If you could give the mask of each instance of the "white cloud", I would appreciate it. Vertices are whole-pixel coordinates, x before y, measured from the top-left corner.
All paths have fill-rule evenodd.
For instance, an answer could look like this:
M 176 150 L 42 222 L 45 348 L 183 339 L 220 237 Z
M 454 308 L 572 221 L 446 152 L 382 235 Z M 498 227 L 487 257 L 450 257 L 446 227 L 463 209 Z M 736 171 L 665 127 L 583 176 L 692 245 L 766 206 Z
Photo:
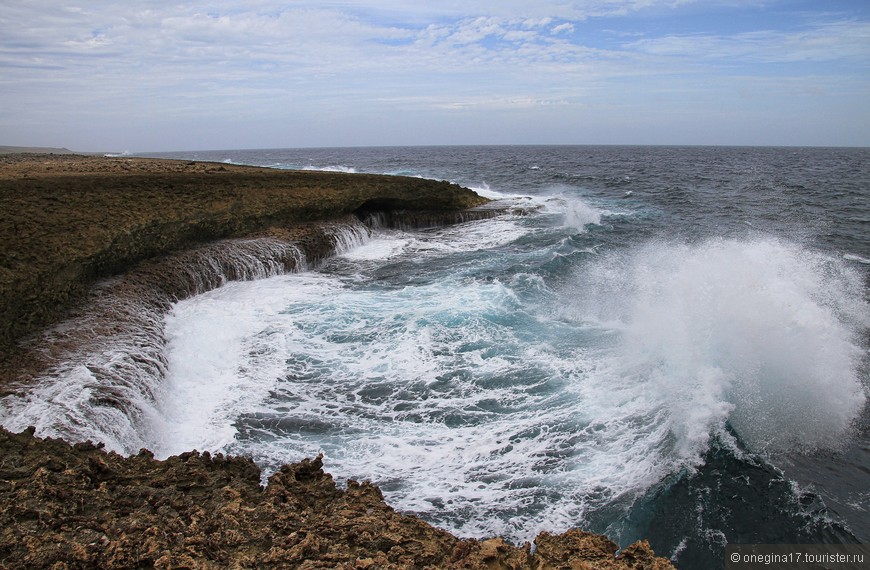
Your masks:
M 759 30 L 729 35 L 720 33 L 651 35 L 606 50 L 583 42 L 600 30 L 594 18 L 607 15 L 607 27 L 618 25 L 619 16 L 653 8 L 666 13 L 683 3 L 671 0 L 588 0 L 567 3 L 561 0 L 411 1 L 297 0 L 291 3 L 274 0 L 177 2 L 170 0 L 119 2 L 90 0 L 75 7 L 60 7 L 46 0 L 6 0 L 0 14 L 0 133 L 17 137 L 50 131 L 51 120 L 76 136 L 92 131 L 94 139 L 111 131 L 136 136 L 133 123 L 158 126 L 169 133 L 194 117 L 237 127 L 242 119 L 253 125 L 315 125 L 330 118 L 381 113 L 395 131 L 415 113 L 475 112 L 484 120 L 488 113 L 514 113 L 552 113 L 554 125 L 577 119 L 577 109 L 606 109 L 615 99 L 636 110 L 653 104 L 652 98 L 693 98 L 721 108 L 711 87 L 722 73 L 734 82 L 766 75 L 765 65 L 824 61 L 865 70 L 857 76 L 839 72 L 839 90 L 866 88 L 870 25 L 859 20 L 821 21 L 799 30 Z M 829 82 L 816 94 L 839 92 L 836 82 Z M 808 94 L 819 80 L 817 71 L 804 85 Z M 617 30 L 613 37 L 635 38 L 636 31 Z M 39 144 L 76 146 L 63 141 L 33 140 Z M 403 112 L 392 120 L 390 104 Z
M 822 23 L 808 29 L 787 31 L 769 30 L 746 32 L 729 36 L 704 34 L 674 35 L 642 40 L 627 45 L 626 47 L 654 55 L 679 57 L 697 60 L 738 60 L 766 63 L 779 63 L 788 62 L 854 60 L 866 63 L 870 61 L 870 22 L 839 21 Z

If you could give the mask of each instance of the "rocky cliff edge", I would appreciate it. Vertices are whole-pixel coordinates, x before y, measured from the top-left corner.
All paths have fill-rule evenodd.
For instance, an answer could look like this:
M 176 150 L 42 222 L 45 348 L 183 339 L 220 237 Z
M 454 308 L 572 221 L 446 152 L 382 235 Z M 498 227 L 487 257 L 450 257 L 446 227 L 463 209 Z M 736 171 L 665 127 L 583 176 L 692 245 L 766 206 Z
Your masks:
M 377 568 L 438 569 L 672 569 L 668 560 L 656 557 L 645 541 L 635 543 L 616 555 L 617 546 L 605 537 L 574 530 L 558 535 L 543 533 L 536 538 L 534 554 L 529 543 L 518 548 L 498 538 L 486 540 L 459 539 L 416 518 L 398 513 L 386 504 L 377 486 L 350 481 L 340 490 L 331 476 L 323 471 L 321 458 L 284 466 L 261 487 L 259 469 L 250 459 L 190 452 L 158 462 L 147 450 L 127 458 L 86 443 L 71 446 L 63 441 L 34 437 L 32 431 L 15 434 L 0 430 L 0 568 L 123 568 L 301 568 L 372 569 Z
M 273 228 L 282 228 L 354 214 L 361 217 L 373 211 L 410 211 L 433 219 L 480 205 L 488 201 L 469 190 L 447 182 L 396 176 L 284 170 L 188 161 L 67 155 L 12 154 L 0 156 L 0 306 L 0 357 L 20 338 L 56 321 L 67 309 L 80 301 L 94 280 L 123 272 L 140 261 L 217 239 L 252 235 Z

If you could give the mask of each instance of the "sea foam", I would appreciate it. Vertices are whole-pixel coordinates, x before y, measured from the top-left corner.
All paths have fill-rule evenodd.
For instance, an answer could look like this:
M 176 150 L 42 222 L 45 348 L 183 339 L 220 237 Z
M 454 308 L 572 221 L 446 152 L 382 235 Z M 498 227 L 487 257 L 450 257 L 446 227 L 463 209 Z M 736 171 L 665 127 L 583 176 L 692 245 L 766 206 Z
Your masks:
M 840 261 L 781 240 L 766 238 L 745 241 L 716 239 L 692 245 L 655 242 L 626 254 L 607 256 L 586 268 L 571 291 L 577 297 L 568 313 L 572 317 L 607 323 L 619 332 L 621 340 L 614 354 L 614 381 L 644 388 L 653 408 L 662 410 L 678 454 L 691 460 L 706 450 L 710 436 L 730 425 L 747 447 L 760 453 L 838 447 L 847 439 L 866 401 L 862 368 L 865 357 L 858 334 L 870 323 L 861 277 Z
M 505 535 L 521 542 L 541 530 L 564 530 L 580 523 L 593 528 L 601 512 L 619 512 L 668 477 L 698 467 L 713 437 L 729 438 L 729 425 L 749 449 L 768 453 L 836 446 L 846 439 L 865 401 L 857 332 L 870 321 L 859 278 L 840 261 L 780 240 L 712 240 L 697 244 L 652 243 L 623 254 L 592 254 L 569 286 L 553 291 L 533 274 L 516 274 L 509 282 L 469 280 L 460 275 L 410 288 L 352 287 L 340 275 L 302 274 L 231 286 L 178 304 L 167 324 L 170 388 L 162 400 L 169 423 L 158 455 L 168 455 L 192 446 L 252 455 L 268 472 L 285 462 L 324 452 L 329 470 L 339 478 L 368 478 L 378 483 L 392 504 L 465 536 Z M 427 237 L 388 233 L 344 254 L 349 261 L 449 254 L 434 234 Z M 453 227 L 450 240 L 480 244 L 478 230 L 487 227 L 491 246 L 520 233 L 507 219 Z

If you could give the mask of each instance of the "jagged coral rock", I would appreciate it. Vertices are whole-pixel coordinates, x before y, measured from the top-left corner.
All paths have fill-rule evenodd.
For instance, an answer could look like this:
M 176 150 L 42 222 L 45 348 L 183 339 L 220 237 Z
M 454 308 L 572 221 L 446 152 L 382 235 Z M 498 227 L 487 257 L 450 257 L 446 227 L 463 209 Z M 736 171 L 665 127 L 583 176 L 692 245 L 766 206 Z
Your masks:
M 71 446 L 59 440 L 34 438 L 32 430 L 14 435 L 0 428 L 0 568 L 331 568 L 354 569 L 378 568 L 555 569 L 605 568 L 662 569 L 672 567 L 665 559 L 656 558 L 645 542 L 635 543 L 615 558 L 616 545 L 604 537 L 573 530 L 561 535 L 541 534 L 536 541 L 538 552 L 530 555 L 530 546 L 515 547 L 498 538 L 480 541 L 459 539 L 412 516 L 401 515 L 386 504 L 377 486 L 349 481 L 346 490 L 339 489 L 318 458 L 284 466 L 261 488 L 259 468 L 249 459 L 189 452 L 158 462 L 147 450 L 126 458 L 88 443 Z
M 666 559 L 655 556 L 647 541 L 638 541 L 625 549 L 617 556 L 618 545 L 604 536 L 573 529 L 558 536 L 543 532 L 534 540 L 538 548 L 535 554 L 535 570 L 546 570 L 569 569 L 575 570 L 610 569 L 616 570 L 625 568 L 663 570 L 674 567 Z

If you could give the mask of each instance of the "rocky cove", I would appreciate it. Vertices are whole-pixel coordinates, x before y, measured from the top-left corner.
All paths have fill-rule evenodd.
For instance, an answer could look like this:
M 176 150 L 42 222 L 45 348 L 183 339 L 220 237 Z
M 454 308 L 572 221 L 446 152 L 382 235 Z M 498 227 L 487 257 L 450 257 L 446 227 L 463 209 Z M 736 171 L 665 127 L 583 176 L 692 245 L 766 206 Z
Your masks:
M 0 200 L 2 204 L 0 267 L 0 344 L 3 356 L 1 391 L 8 393 L 30 390 L 45 370 L 69 365 L 67 357 L 74 349 L 120 338 L 141 348 L 134 356 L 109 363 L 85 363 L 125 380 L 129 390 L 153 390 L 137 374 L 159 379 L 162 365 L 160 320 L 172 302 L 237 279 L 248 279 L 301 269 L 331 255 L 348 231 L 366 232 L 365 222 L 418 226 L 445 224 L 499 213 L 473 192 L 445 182 L 395 176 L 285 171 L 211 163 L 65 155 L 16 155 L 0 158 Z M 3 462 L 0 466 L 0 566 L 137 568 L 141 567 L 552 568 L 669 568 L 641 541 L 614 557 L 617 547 L 604 537 L 573 531 L 557 536 L 541 534 L 532 546 L 515 547 L 500 540 L 462 540 L 389 508 L 373 485 L 350 482 L 340 490 L 317 458 L 280 469 L 263 489 L 258 468 L 250 460 L 192 452 L 158 462 L 147 451 L 110 445 L 109 453 L 75 433 L 60 434 L 74 446 L 55 439 L 42 439 L 27 429 L 20 434 L 2 433 Z M 135 432 L 136 410 L 122 410 L 130 402 L 115 388 L 100 395 L 102 407 L 132 419 L 128 429 Z

